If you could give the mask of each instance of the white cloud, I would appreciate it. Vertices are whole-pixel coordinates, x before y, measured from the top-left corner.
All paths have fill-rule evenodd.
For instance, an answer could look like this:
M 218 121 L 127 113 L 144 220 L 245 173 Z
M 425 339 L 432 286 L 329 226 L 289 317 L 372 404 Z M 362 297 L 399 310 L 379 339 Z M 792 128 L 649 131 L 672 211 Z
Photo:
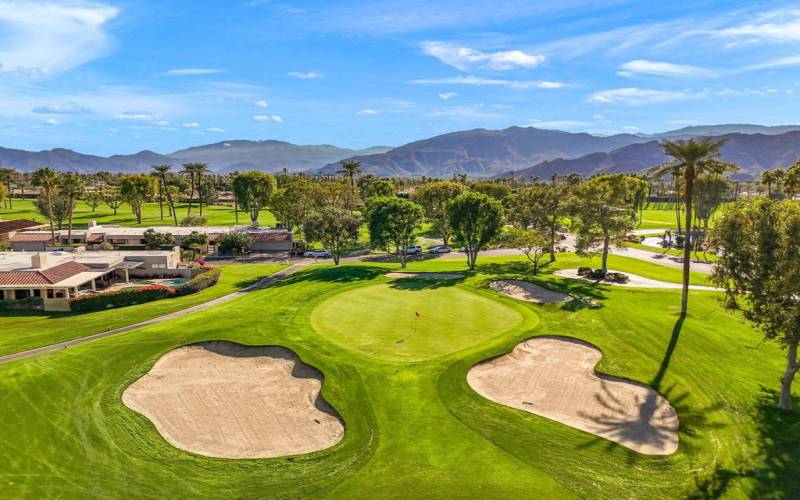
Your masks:
M 259 100 L 254 103 L 256 107 L 263 108 L 267 108 L 268 106 L 268 102 L 265 100 Z
M 362 109 L 357 112 L 358 115 L 373 115 L 380 114 L 384 111 L 383 110 L 375 109 Z
M 634 106 L 639 105 L 653 104 L 700 97 L 700 94 L 695 93 L 688 91 L 670 91 L 643 89 L 632 87 L 593 92 L 587 99 L 588 102 L 603 104 L 617 104 L 630 105 Z
M 227 131 L 226 129 L 218 127 L 209 127 L 205 130 L 209 132 L 219 133 L 223 133 Z M 228 143 L 224 144 L 229 147 L 230 147 L 230 144 L 226 144 Z
M 120 13 L 118 8 L 100 3 L 17 0 L 5 0 L 0 3 L 0 33 L 4 34 L 0 48 L 0 73 L 23 75 L 42 75 L 62 72 L 106 55 L 111 48 L 112 39 L 106 32 L 106 24 Z
M 189 123 L 184 123 L 180 125 L 184 128 L 195 129 L 196 129 L 200 128 L 200 124 L 196 122 L 187 122 Z
M 54 125 L 59 125 L 59 121 L 58 120 L 54 118 L 52 118 L 45 120 L 45 122 L 46 124 L 56 126 Z
M 779 41 L 796 41 L 800 40 L 800 10 L 796 9 L 777 9 L 760 13 L 753 22 L 716 31 L 716 35 L 728 37 L 750 37 L 758 39 L 767 39 Z
M 215 68 L 177 68 L 166 71 L 164 74 L 170 76 L 186 76 L 199 75 L 216 74 L 224 72 L 224 70 Z
M 556 130 L 568 130 L 578 128 L 583 128 L 594 125 L 593 123 L 579 120 L 561 120 L 543 121 L 533 120 L 528 125 L 536 128 Z
M 645 60 L 632 60 L 620 66 L 619 75 L 629 77 L 640 75 L 651 75 L 671 77 L 711 77 L 715 75 L 714 72 L 700 67 L 688 65 L 681 65 L 664 62 Z
M 438 96 L 440 99 L 445 100 L 445 101 L 458 96 L 458 94 L 454 92 L 442 92 L 444 93 L 439 93 Z
M 749 66 L 744 69 L 746 70 L 753 70 L 774 68 L 791 66 L 800 65 L 800 55 L 796 55 L 794 56 L 790 56 L 769 60 L 762 63 Z
M 526 81 L 486 78 L 482 78 L 471 75 L 469 76 L 462 76 L 441 78 L 423 79 L 419 79 L 408 81 L 412 84 L 438 84 L 459 85 L 482 86 L 506 86 L 518 89 L 530 89 L 534 88 L 545 89 L 554 89 L 566 87 L 569 84 L 559 82 L 545 81 Z
M 37 107 L 32 110 L 34 113 L 49 114 L 69 114 L 80 115 L 93 114 L 93 111 L 89 108 L 78 104 L 74 102 L 66 102 L 62 104 L 57 104 L 45 105 Z
M 466 47 L 461 47 L 450 42 L 426 41 L 419 45 L 424 53 L 438 59 L 444 63 L 464 71 L 475 65 L 488 69 L 499 71 L 512 69 L 516 67 L 534 67 L 544 62 L 545 57 L 541 55 L 529 54 L 519 50 L 486 52 Z
M 288 75 L 294 78 L 301 79 L 315 79 L 322 78 L 324 75 L 321 73 L 311 71 L 313 72 L 289 72 Z
M 115 116 L 115 118 L 119 120 L 130 121 L 134 121 L 151 122 L 155 121 L 155 117 L 151 113 L 144 111 L 125 111 Z
M 256 115 L 251 118 L 255 121 L 259 122 L 263 122 L 282 123 L 284 118 L 278 115 Z

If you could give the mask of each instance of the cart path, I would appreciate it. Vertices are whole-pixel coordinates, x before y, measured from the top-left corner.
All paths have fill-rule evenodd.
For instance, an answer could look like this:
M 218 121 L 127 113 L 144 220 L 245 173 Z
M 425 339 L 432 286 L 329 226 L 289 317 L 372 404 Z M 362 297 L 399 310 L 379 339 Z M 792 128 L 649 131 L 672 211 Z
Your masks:
M 96 340 L 109 337 L 144 327 L 169 321 L 211 308 L 238 298 L 252 291 L 263 288 L 302 269 L 314 261 L 298 261 L 283 269 L 264 278 L 258 282 L 245 288 L 191 307 L 129 325 L 87 336 L 65 341 L 7 355 L 0 356 L 0 365 L 6 363 L 64 349 Z

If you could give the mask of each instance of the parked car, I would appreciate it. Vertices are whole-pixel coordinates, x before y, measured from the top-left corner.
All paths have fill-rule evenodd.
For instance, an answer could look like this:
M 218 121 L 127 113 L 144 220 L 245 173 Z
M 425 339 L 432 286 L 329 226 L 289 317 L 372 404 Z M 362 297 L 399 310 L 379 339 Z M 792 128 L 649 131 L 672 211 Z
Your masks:
M 328 250 L 324 249 L 320 249 L 318 250 L 308 251 L 303 254 L 304 257 L 321 258 L 330 258 L 331 256 L 330 252 Z
M 403 250 L 403 253 L 407 255 L 418 255 L 422 253 L 422 247 L 418 245 L 413 245 L 415 246 L 410 246 Z
M 452 248 L 448 246 L 443 245 L 440 245 L 430 248 L 429 252 L 433 254 L 441 254 L 448 253 L 452 252 Z

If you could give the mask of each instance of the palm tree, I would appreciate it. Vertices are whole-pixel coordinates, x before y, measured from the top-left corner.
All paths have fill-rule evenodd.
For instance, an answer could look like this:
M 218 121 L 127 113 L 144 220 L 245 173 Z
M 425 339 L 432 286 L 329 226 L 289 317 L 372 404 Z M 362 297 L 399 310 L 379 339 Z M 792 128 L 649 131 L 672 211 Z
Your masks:
M 59 174 L 50 167 L 42 167 L 34 172 L 32 176 L 32 181 L 34 185 L 41 187 L 45 195 L 48 207 L 48 216 L 52 240 L 55 240 L 55 236 L 53 218 L 53 195 L 58 186 Z
M 82 178 L 76 174 L 70 173 L 61 178 L 60 186 L 59 186 L 61 195 L 65 197 L 67 202 L 68 220 L 68 231 L 67 244 L 71 244 L 72 227 L 73 223 L 72 223 L 75 205 L 77 201 L 82 195 L 85 188 L 85 184 Z
M 197 163 L 195 167 L 195 174 L 197 177 L 197 184 L 199 207 L 200 215 L 202 218 L 203 212 L 203 194 L 202 190 L 203 188 L 202 183 L 204 174 L 208 173 L 208 165 L 204 163 Z
M 187 215 L 191 214 L 192 203 L 194 196 L 196 183 L 195 182 L 196 176 L 199 166 L 204 164 L 198 163 L 187 163 L 182 165 L 183 169 L 181 172 L 189 177 L 190 183 L 190 194 L 188 206 L 187 211 Z
M 705 173 L 721 173 L 731 168 L 730 164 L 716 161 L 725 140 L 704 139 L 700 140 L 690 139 L 691 140 L 663 141 L 662 146 L 665 152 L 672 160 L 663 165 L 657 167 L 652 171 L 656 176 L 668 172 L 672 173 L 679 172 L 683 179 L 684 185 L 685 221 L 685 231 L 683 263 L 683 280 L 681 306 L 681 318 L 685 318 L 687 313 L 691 255 L 691 240 L 693 216 L 692 210 L 693 196 L 693 185 L 696 178 Z
M 767 198 L 772 198 L 772 184 L 776 180 L 775 176 L 775 172 L 770 170 L 766 170 L 762 172 L 760 180 L 762 185 L 766 186 L 767 190 Z
M 355 176 L 361 172 L 361 163 L 358 161 L 350 160 L 346 160 L 341 162 L 342 167 L 337 173 L 349 178 L 350 180 L 351 186 L 355 187 L 354 180 Z
M 166 175 L 172 169 L 171 165 L 163 164 L 165 165 L 155 165 L 151 167 L 159 179 L 158 192 L 161 220 L 164 220 L 163 209 L 163 198 L 166 194 L 169 209 L 174 217 L 176 227 L 177 225 L 177 217 L 175 214 L 174 208 L 170 193 L 167 187 Z
M 0 168 L 0 178 L 5 185 L 7 186 L 8 190 L 7 206 L 9 209 L 13 209 L 12 203 L 13 193 L 12 179 L 16 176 L 16 170 L 12 168 Z

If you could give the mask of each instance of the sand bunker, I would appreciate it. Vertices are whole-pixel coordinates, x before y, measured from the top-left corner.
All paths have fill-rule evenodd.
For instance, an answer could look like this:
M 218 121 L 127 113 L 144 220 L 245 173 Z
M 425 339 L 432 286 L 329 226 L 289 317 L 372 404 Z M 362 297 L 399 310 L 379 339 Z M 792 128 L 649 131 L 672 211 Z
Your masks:
M 617 283 L 606 281 L 600 281 L 601 284 L 635 288 L 655 288 L 678 289 L 682 288 L 682 284 L 659 281 L 647 278 L 626 272 L 610 270 L 607 272 L 617 272 L 627 275 L 630 280 L 626 283 Z M 596 282 L 597 280 L 586 278 L 577 274 L 577 269 L 569 269 L 567 270 L 559 270 L 554 272 L 555 275 L 563 277 L 587 281 Z M 691 285 L 688 287 L 693 290 L 722 291 L 722 289 L 707 286 Z
M 601 359 L 602 353 L 591 345 L 574 339 L 545 337 L 538 337 L 518 344 L 511 353 L 478 364 L 468 372 L 467 381 L 476 392 L 495 402 L 540 415 L 620 444 L 640 453 L 655 455 L 669 455 L 678 448 L 678 416 L 669 402 L 650 387 L 630 381 L 597 375 L 593 368 Z
M 572 300 L 572 296 L 545 288 L 527 281 L 517 280 L 498 280 L 490 283 L 489 287 L 498 292 L 504 294 L 516 299 L 537 303 L 563 303 Z
M 214 341 L 178 348 L 162 356 L 149 372 L 126 389 L 122 398 L 125 405 L 148 418 L 167 441 L 178 448 L 204 456 L 228 458 L 265 458 L 309 453 L 331 447 L 343 438 L 344 427 L 336 412 L 321 398 L 322 375 L 315 369 L 305 364 L 290 350 L 275 346 L 250 347 L 223 341 Z
M 442 280 L 452 280 L 464 278 L 465 276 L 461 274 L 447 273 L 428 273 L 424 272 L 418 273 L 391 272 L 384 275 L 387 277 L 397 279 L 408 278 L 419 279 Z

